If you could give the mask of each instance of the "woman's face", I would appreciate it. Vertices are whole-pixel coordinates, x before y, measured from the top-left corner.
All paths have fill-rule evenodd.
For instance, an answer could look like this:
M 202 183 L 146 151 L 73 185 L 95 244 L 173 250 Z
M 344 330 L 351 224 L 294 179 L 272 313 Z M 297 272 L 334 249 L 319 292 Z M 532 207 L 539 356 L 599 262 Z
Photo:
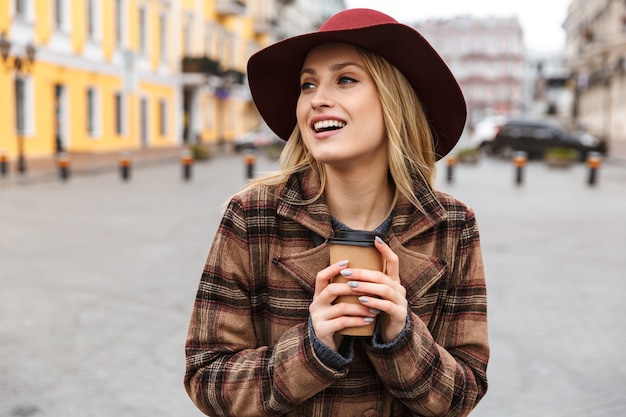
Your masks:
M 300 78 L 301 91 L 297 104 L 296 112 L 298 124 L 304 143 L 316 160 L 326 164 L 347 168 L 354 163 L 369 164 L 375 161 L 387 162 L 387 152 L 386 137 L 381 105 L 373 79 L 365 67 L 363 60 L 355 47 L 348 44 L 333 43 L 322 45 L 311 50 L 305 59 Z

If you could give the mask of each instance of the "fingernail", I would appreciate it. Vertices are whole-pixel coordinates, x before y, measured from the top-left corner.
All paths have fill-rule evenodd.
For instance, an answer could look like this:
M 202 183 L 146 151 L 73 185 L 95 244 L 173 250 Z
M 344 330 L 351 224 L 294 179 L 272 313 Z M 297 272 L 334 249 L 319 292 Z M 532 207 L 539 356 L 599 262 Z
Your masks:
M 369 300 L 369 298 L 365 296 L 360 296 L 358 299 L 359 301 L 363 303 L 367 303 Z
M 346 284 L 352 288 L 357 288 L 359 284 L 357 283 L 359 282 L 354 281 L 350 281 Z
M 378 243 L 383 244 L 384 242 L 379 236 L 375 236 L 375 241 Z
M 347 265 L 348 264 L 348 260 L 344 260 L 339 262 L 338 261 L 338 266 L 343 267 Z
M 372 323 L 375 319 L 372 317 L 364 317 L 363 320 L 368 323 Z
M 370 313 L 377 315 L 380 313 L 380 310 L 374 309 L 375 308 L 371 308 L 369 309 Z
M 343 269 L 345 270 L 341 270 L 340 273 L 343 276 L 350 276 L 352 275 L 352 271 L 349 269 Z

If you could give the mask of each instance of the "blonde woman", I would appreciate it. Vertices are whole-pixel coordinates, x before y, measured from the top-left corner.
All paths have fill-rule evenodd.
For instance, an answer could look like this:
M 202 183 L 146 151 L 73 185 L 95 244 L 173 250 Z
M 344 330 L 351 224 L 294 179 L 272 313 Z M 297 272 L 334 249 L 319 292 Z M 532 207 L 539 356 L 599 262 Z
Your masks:
M 286 39 L 255 54 L 248 63 L 249 82 L 256 106 L 270 128 L 286 141 L 279 173 L 256 180 L 230 200 L 206 262 L 193 311 L 186 347 L 187 362 L 185 388 L 199 409 L 212 416 L 466 416 L 486 393 L 488 352 L 485 280 L 477 225 L 473 211 L 457 199 L 433 188 L 436 161 L 453 149 L 465 125 L 466 105 L 457 83 L 444 62 L 418 32 L 388 16 L 369 9 L 350 9 L 331 17 L 317 32 Z M 385 262 L 383 271 L 350 267 L 350 258 L 330 264 L 328 239 L 344 230 L 371 231 L 377 235 L 374 244 Z M 368 325 L 377 319 L 373 336 L 345 336 L 341 330 Z M 335 301 L 343 295 L 358 295 L 358 305 Z M 348 279 L 347 283 L 332 282 L 338 274 Z

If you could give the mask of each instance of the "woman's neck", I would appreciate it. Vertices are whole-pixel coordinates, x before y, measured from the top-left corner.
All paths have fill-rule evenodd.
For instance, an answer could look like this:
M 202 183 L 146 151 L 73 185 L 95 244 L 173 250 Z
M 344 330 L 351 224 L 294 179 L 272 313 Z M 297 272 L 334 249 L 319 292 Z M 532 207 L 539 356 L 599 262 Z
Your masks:
M 353 175 L 347 176 L 333 175 L 332 171 L 327 173 L 327 181 L 325 189 L 325 197 L 331 215 L 344 224 L 353 229 L 362 230 L 373 230 L 381 224 L 389 215 L 394 201 L 395 191 L 392 183 L 388 180 L 387 175 Z

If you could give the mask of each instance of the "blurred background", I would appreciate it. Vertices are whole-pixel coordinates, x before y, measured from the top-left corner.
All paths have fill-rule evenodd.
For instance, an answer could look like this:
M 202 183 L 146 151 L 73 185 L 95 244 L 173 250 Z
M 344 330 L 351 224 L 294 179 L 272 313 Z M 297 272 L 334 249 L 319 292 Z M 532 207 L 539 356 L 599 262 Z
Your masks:
M 489 392 L 473 415 L 485 417 L 565 416 L 581 414 L 599 417 L 626 416 L 626 363 L 621 350 L 626 343 L 625 281 L 626 201 L 626 2 L 622 0 L 410 0 L 0 0 L 0 417 L 144 417 L 201 416 L 183 390 L 184 341 L 198 281 L 226 199 L 258 173 L 275 169 L 282 142 L 265 126 L 252 101 L 246 79 L 246 60 L 261 48 L 286 37 L 316 30 L 329 16 L 348 7 L 376 8 L 419 30 L 441 54 L 459 81 L 468 105 L 468 118 L 461 140 L 450 156 L 438 162 L 437 186 L 474 207 L 481 229 L 489 293 L 491 356 Z
M 246 62 L 251 53 L 282 38 L 317 29 L 331 14 L 348 7 L 372 7 L 388 13 L 421 31 L 442 55 L 458 79 L 468 103 L 467 137 L 469 146 L 478 146 L 492 139 L 505 121 L 512 117 L 551 118 L 570 131 L 583 132 L 604 144 L 604 150 L 617 157 L 626 156 L 625 96 L 626 10 L 625 2 L 601 0 L 499 2 L 485 0 L 462 2 L 331 0 L 82 0 L 0 0 L 0 153 L 14 172 L 27 173 L 29 159 L 54 159 L 61 154 L 100 153 L 185 147 L 197 154 L 217 148 L 242 148 L 270 143 L 276 140 L 257 114 L 246 83 Z

